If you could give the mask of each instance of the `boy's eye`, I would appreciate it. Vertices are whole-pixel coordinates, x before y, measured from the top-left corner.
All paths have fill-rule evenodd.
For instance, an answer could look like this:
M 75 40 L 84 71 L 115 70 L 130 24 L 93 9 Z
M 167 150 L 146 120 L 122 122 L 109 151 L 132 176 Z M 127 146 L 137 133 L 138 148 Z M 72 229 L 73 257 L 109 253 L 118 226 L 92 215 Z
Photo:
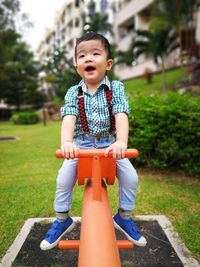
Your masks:
M 101 55 L 99 53 L 95 52 L 95 53 L 92 54 L 96 55 Z
M 83 58 L 84 57 L 83 53 L 82 55 L 79 55 L 79 58 Z

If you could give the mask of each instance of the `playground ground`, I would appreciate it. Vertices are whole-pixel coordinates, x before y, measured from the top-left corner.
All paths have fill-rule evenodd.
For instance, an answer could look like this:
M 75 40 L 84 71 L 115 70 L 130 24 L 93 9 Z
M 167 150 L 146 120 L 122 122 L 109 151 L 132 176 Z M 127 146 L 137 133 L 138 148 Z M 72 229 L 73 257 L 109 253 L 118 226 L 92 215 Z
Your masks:
M 135 247 L 129 250 L 120 250 L 120 256 L 122 267 L 196 267 L 200 266 L 196 260 L 192 258 L 189 252 L 182 243 L 181 243 L 170 222 L 165 216 L 159 215 L 161 216 L 139 216 L 136 220 L 138 226 L 143 235 L 147 238 L 147 243 L 146 247 Z M 29 267 L 35 267 L 39 266 L 48 267 L 60 267 L 65 266 L 70 267 L 74 267 L 78 266 L 78 250 L 73 250 L 61 251 L 57 248 L 47 251 L 41 251 L 39 245 L 44 236 L 48 230 L 53 220 L 53 217 L 47 220 L 36 218 L 38 219 L 29 219 L 24 226 L 2 262 L 2 267 L 20 267 L 24 266 Z M 79 239 L 80 235 L 80 218 L 75 218 L 77 224 L 73 231 L 62 239 Z M 120 231 L 116 230 L 116 235 L 117 239 L 125 239 L 125 237 Z
M 54 215 L 52 205 L 55 192 L 55 173 L 61 162 L 54 158 L 52 152 L 58 147 L 59 133 L 59 123 L 49 123 L 47 128 L 40 125 L 15 127 L 9 123 L 2 123 L 1 133 L 7 135 L 12 132 L 13 136 L 20 136 L 20 142 L 2 142 L 1 147 L 1 170 L 2 174 L 1 181 L 1 199 L 0 203 L 3 208 L 1 213 L 2 217 L 0 230 L 2 243 L 0 247 L 1 257 L 3 257 L 15 238 L 26 220 L 34 217 L 38 218 L 41 216 L 45 217 Z M 190 249 L 194 256 L 199 257 L 199 215 L 199 181 L 173 173 L 161 174 L 163 173 L 145 173 L 143 169 L 139 174 L 140 180 L 137 197 L 137 204 L 135 214 L 165 214 L 171 221 L 174 227 L 187 247 Z M 77 216 L 81 214 L 82 191 L 83 187 L 76 187 L 74 193 L 73 213 L 70 216 Z M 113 214 L 116 210 L 117 204 L 117 183 L 109 189 L 111 206 Z M 43 237 L 46 231 L 42 235 L 36 234 L 38 238 L 37 243 L 31 243 L 30 251 L 33 253 L 38 249 L 38 244 Z M 52 263 L 49 265 L 43 262 L 42 265 L 33 264 L 36 266 L 62 266 L 62 264 Z M 29 255 L 29 251 L 23 251 L 25 244 L 20 250 L 19 254 Z M 43 259 L 45 255 L 39 251 L 37 257 Z M 133 254 L 139 249 L 143 256 L 143 250 L 139 248 L 134 248 Z M 63 254 L 70 256 L 71 251 L 67 251 Z M 21 266 L 33 266 L 33 265 L 21 264 Z M 132 261 L 129 265 L 136 266 Z M 48 253 L 53 256 L 53 250 Z M 150 246 L 151 255 L 153 250 Z M 8 258 L 12 259 L 8 253 Z M 51 138 L 51 142 L 47 141 Z M 10 265 L 2 265 L 5 267 Z M 190 267 L 193 265 L 186 265 Z

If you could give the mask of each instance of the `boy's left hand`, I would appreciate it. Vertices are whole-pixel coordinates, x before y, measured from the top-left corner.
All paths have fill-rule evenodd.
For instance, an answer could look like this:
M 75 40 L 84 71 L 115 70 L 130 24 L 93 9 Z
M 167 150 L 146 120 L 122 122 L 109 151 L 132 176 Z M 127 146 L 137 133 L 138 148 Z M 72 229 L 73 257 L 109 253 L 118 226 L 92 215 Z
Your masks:
M 125 153 L 127 148 L 127 144 L 124 142 L 120 140 L 116 140 L 116 142 L 109 146 L 105 151 L 105 155 L 107 158 L 109 151 L 112 151 L 113 158 L 116 159 L 123 159 L 125 157 Z

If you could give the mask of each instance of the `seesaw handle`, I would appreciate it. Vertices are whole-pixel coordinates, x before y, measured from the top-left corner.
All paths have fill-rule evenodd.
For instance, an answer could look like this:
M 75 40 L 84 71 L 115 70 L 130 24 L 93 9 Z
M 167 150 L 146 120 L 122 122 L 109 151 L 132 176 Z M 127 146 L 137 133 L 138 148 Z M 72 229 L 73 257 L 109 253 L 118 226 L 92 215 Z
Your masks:
M 104 157 L 105 149 L 79 149 L 78 152 L 78 158 L 82 158 L 85 157 L 85 158 L 97 156 L 100 157 Z M 125 157 L 128 158 L 135 158 L 137 157 L 139 153 L 137 149 L 133 148 L 131 149 L 127 149 L 125 153 Z M 58 149 L 57 151 L 56 149 L 55 156 L 58 158 L 64 158 L 64 156 L 62 154 L 60 149 Z M 108 157 L 112 157 L 112 152 L 109 152 Z

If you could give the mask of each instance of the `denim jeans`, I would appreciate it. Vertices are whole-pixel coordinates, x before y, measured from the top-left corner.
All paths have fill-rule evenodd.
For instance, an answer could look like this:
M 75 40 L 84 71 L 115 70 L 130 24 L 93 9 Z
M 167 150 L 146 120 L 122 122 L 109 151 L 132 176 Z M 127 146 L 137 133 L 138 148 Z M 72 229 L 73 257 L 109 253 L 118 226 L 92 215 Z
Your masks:
M 58 173 L 56 187 L 56 193 L 55 197 L 54 208 L 56 212 L 65 212 L 70 210 L 72 206 L 72 191 L 77 179 L 77 165 L 78 159 L 73 159 L 67 160 L 65 159 Z M 116 160 L 116 175 L 118 179 L 119 183 L 119 195 L 118 208 L 131 211 L 134 209 L 135 200 L 138 181 L 138 177 L 136 171 L 128 159 L 124 158 L 125 159 Z M 79 148 L 105 148 L 112 144 L 115 140 L 114 136 L 100 137 L 89 136 L 81 136 L 75 139 L 74 142 Z

